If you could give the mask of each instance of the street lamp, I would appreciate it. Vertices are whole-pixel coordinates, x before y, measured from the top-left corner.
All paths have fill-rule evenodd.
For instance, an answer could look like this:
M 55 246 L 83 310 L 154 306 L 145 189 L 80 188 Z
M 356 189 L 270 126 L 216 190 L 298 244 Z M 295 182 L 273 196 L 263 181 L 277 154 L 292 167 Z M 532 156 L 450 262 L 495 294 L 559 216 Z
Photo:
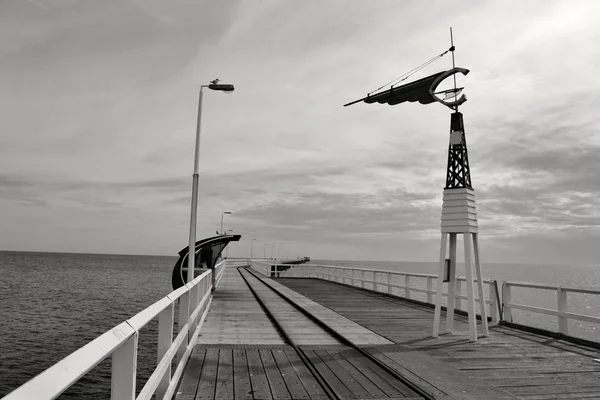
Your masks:
M 194 166 L 192 188 L 192 196 L 191 207 L 189 240 L 188 257 L 188 261 L 187 282 L 191 282 L 194 278 L 195 260 L 196 225 L 197 221 L 198 190 L 199 164 L 199 158 L 202 108 L 203 90 L 206 87 L 212 90 L 221 91 L 227 93 L 233 92 L 234 86 L 230 84 L 218 84 L 219 80 L 215 79 L 208 85 L 201 85 L 199 93 L 195 147 Z
M 265 243 L 264 248 L 264 253 L 263 258 L 266 259 L 266 249 L 269 244 L 267 243 Z
M 250 259 L 252 259 L 253 255 L 253 245 L 256 240 L 257 239 L 252 239 L 251 248 Z
M 226 233 L 223 230 L 223 219 L 224 215 L 229 215 L 233 214 L 229 211 L 224 211 L 223 213 L 222 211 L 221 222 L 221 226 L 220 233 L 222 235 Z

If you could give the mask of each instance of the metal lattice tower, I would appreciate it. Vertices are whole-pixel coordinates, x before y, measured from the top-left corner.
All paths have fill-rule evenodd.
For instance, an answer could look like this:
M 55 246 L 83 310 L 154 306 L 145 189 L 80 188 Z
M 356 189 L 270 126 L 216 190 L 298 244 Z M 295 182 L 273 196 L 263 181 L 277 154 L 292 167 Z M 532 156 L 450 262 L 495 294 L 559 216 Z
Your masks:
M 450 135 L 450 141 L 448 151 L 448 156 L 446 180 L 446 184 L 445 189 L 462 188 L 467 188 L 472 189 L 467 147 L 464 129 L 463 116 L 461 112 L 455 112 L 451 114 Z

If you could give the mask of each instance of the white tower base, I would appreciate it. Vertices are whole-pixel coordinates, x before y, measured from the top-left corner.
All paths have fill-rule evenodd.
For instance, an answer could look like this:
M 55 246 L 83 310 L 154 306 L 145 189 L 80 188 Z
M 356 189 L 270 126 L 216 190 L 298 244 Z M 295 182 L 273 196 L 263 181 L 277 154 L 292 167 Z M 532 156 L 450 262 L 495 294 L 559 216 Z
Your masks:
M 442 231 L 434 318 L 433 337 L 438 337 L 440 328 L 441 308 L 447 241 L 449 235 L 449 252 L 450 266 L 448 286 L 446 325 L 446 331 L 451 333 L 454 329 L 454 314 L 456 275 L 456 259 L 457 235 L 462 234 L 464 238 L 464 248 L 467 292 L 467 302 L 469 333 L 469 341 L 477 341 L 477 327 L 475 309 L 474 283 L 471 259 L 471 238 L 473 242 L 474 258 L 480 308 L 482 332 L 483 337 L 489 335 L 482 274 L 479 254 L 478 227 L 475 204 L 475 195 L 473 189 L 463 188 L 454 188 L 452 189 L 444 189 L 443 199 L 441 233 Z

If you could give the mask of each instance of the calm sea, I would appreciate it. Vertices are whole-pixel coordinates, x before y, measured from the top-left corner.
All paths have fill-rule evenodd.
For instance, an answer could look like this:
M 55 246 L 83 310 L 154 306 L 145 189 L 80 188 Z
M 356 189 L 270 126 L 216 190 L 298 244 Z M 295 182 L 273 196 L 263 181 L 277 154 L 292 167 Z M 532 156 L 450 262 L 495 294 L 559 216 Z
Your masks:
M 146 307 L 171 291 L 170 276 L 176 257 L 10 252 L 0 252 L 0 398 L 6 394 L 83 345 Z M 537 282 L 599 288 L 600 284 L 600 267 L 578 266 L 494 264 L 484 264 L 484 275 L 492 279 Z M 106 360 L 60 397 L 62 399 L 104 399 L 110 396 L 110 362 Z M 138 356 L 138 391 L 156 364 L 157 321 L 153 321 L 141 332 Z M 436 273 L 436 263 L 400 262 L 316 261 L 312 263 L 425 273 Z M 529 290 L 514 290 L 514 301 L 534 305 L 556 307 L 555 293 L 544 294 Z M 600 316 L 600 299 L 581 295 L 569 297 L 569 311 L 585 314 Z M 556 322 L 552 317 L 543 318 L 515 312 L 517 321 L 556 330 Z M 574 322 L 570 327 L 573 334 L 593 340 L 600 341 L 596 327 Z

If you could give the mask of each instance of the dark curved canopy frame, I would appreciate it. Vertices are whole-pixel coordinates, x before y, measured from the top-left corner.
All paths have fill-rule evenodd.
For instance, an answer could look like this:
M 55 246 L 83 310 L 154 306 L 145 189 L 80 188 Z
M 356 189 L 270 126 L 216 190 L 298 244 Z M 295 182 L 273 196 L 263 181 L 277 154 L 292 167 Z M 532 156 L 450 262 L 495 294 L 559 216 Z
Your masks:
M 216 262 L 227 245 L 233 241 L 239 241 L 242 235 L 220 235 L 197 241 L 195 245 L 195 266 L 194 277 L 198 276 L 204 268 L 214 269 Z M 187 280 L 188 260 L 189 246 L 185 246 L 179 253 L 179 258 L 174 267 L 172 277 L 172 283 L 173 289 L 177 289 L 185 284 Z
M 401 86 L 393 87 L 389 89 L 346 104 L 343 106 L 348 106 L 363 101 L 368 104 L 376 103 L 394 105 L 400 104 L 406 102 L 418 102 L 425 105 L 435 102 L 439 102 L 451 108 L 457 107 L 468 99 L 463 95 L 454 101 L 445 101 L 445 99 L 440 99 L 435 95 L 435 91 L 441 82 L 457 73 L 468 74 L 470 70 L 458 67 L 449 70 L 440 72 Z

